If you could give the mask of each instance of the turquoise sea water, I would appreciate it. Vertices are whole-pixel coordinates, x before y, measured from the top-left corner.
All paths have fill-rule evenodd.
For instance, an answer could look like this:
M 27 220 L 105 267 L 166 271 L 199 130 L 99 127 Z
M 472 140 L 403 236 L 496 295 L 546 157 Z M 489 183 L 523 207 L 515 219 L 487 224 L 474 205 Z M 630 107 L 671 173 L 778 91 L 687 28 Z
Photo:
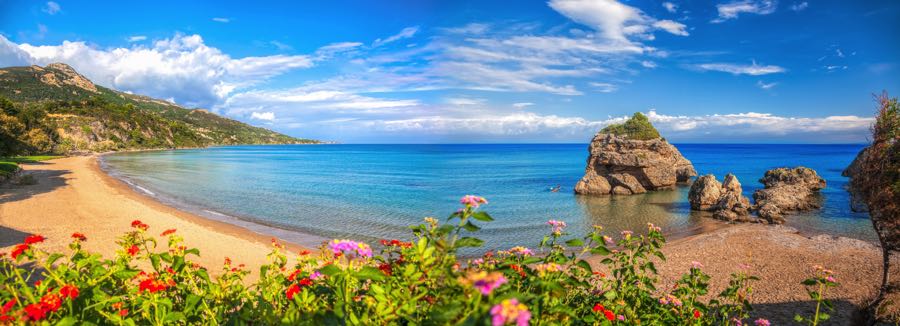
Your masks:
M 700 232 L 717 224 L 700 213 L 691 212 L 686 200 L 688 188 L 625 197 L 585 197 L 572 194 L 572 189 L 583 174 L 587 155 L 587 144 L 467 144 L 461 145 L 308 145 L 220 147 L 205 149 L 124 153 L 104 156 L 103 168 L 144 192 L 170 204 L 214 218 L 231 219 L 245 225 L 248 221 L 276 228 L 258 229 L 264 232 L 285 230 L 318 237 L 299 236 L 289 239 L 310 246 L 325 238 L 341 237 L 371 241 L 382 238 L 409 239 L 408 225 L 420 223 L 425 216 L 444 218 L 459 207 L 458 200 L 465 193 L 485 196 L 490 202 L 485 208 L 497 221 L 485 224 L 478 236 L 486 240 L 486 248 L 503 248 L 515 245 L 535 245 L 550 228 L 545 224 L 549 218 L 568 222 L 570 233 L 582 234 L 598 223 L 613 232 L 626 229 L 644 230 L 647 221 L 662 226 L 664 231 L 677 236 Z M 737 175 L 748 197 L 761 186 L 758 180 L 767 169 L 785 166 L 808 166 L 818 171 L 829 183 L 822 193 L 823 209 L 789 217 L 788 224 L 810 234 L 826 233 L 870 240 L 876 239 L 866 214 L 850 212 L 845 187 L 847 180 L 839 174 L 852 160 L 863 145 L 772 145 L 682 144 L 677 146 L 701 174 L 714 173 L 720 180 L 728 171 Z M 558 184 L 563 187 L 559 193 L 550 192 L 548 188 Z

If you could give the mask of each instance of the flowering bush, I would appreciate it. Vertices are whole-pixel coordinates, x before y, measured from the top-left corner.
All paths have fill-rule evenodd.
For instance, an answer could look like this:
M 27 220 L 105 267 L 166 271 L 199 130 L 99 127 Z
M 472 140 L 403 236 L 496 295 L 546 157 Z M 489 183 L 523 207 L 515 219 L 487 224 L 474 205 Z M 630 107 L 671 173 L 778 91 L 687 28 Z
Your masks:
M 715 298 L 706 301 L 709 277 L 696 262 L 672 288 L 659 288 L 655 262 L 666 258 L 660 250 L 665 241 L 659 228 L 650 224 L 645 235 L 624 231 L 617 241 L 603 234 L 599 226 L 583 237 L 566 238 L 565 223 L 551 220 L 548 232 L 535 249 L 519 247 L 460 261 L 456 251 L 466 247 L 479 247 L 482 241 L 470 235 L 481 228 L 477 224 L 494 220 L 478 207 L 488 202 L 481 197 L 467 196 L 462 199 L 463 208 L 450 215 L 445 225 L 430 217 L 423 224 L 412 227 L 413 241 L 383 240 L 377 251 L 365 243 L 337 239 L 324 244 L 318 253 L 301 252 L 291 264 L 283 246 L 275 242 L 268 263 L 259 268 L 257 281 L 250 285 L 244 280 L 251 272 L 226 259 L 219 277 L 211 278 L 207 269 L 190 261 L 199 251 L 187 248 L 175 229 L 161 232 L 168 244 L 159 250 L 149 225 L 135 220 L 132 230 L 118 240 L 120 250 L 110 260 L 82 249 L 81 244 L 90 238 L 82 233 L 73 233 L 69 253 L 49 253 L 40 249 L 41 235 L 30 236 L 0 259 L 0 323 L 44 322 L 66 324 L 85 322 L 100 324 L 435 324 L 488 324 L 492 325 L 565 324 L 611 325 L 615 324 L 730 325 L 748 322 L 750 283 L 755 278 L 742 271 L 733 274 L 730 286 Z M 588 255 L 602 256 L 603 271 L 596 270 L 581 257 Z M 768 325 L 762 318 L 754 323 Z

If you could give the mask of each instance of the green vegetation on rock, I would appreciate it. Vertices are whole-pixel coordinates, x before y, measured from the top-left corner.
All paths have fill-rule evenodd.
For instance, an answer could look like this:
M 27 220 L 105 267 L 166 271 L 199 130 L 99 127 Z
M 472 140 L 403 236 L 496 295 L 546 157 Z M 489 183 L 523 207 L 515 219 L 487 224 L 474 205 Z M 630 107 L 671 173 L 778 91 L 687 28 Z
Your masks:
M 640 140 L 647 140 L 661 138 L 659 133 L 646 116 L 639 112 L 636 112 L 632 117 L 622 124 L 613 124 L 606 127 L 601 130 L 601 133 L 605 133 L 619 135 L 624 135 L 631 139 Z
M 61 154 L 143 149 L 206 147 L 214 145 L 319 143 L 315 140 L 294 138 L 262 128 L 255 127 L 199 109 L 187 109 L 166 101 L 119 92 L 94 84 L 65 64 L 51 64 L 47 66 L 12 67 L 0 69 L 0 156 L 46 153 Z

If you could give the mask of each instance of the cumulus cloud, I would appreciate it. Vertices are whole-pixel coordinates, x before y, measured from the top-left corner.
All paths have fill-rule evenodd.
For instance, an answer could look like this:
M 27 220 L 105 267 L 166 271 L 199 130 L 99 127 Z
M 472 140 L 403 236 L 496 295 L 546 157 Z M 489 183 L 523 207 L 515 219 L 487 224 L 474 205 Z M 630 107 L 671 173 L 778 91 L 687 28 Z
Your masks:
M 633 42 L 630 38 L 635 36 L 646 39 L 652 39 L 652 30 L 661 29 L 676 35 L 687 36 L 683 25 L 679 28 L 671 21 L 660 23 L 661 27 L 657 25 L 658 21 L 637 8 L 626 5 L 614 0 L 550 0 L 549 5 L 553 9 L 576 22 L 589 26 L 597 30 L 602 37 L 616 44 L 627 45 Z
M 745 13 L 763 15 L 767 15 L 775 12 L 777 7 L 777 1 L 773 0 L 744 0 L 727 3 L 717 5 L 718 17 L 711 22 L 716 23 L 720 23 L 730 19 L 734 19 L 738 18 L 740 14 Z
M 709 71 L 717 71 L 730 73 L 736 75 L 752 75 L 754 76 L 785 72 L 787 70 L 782 67 L 774 65 L 758 65 L 755 61 L 750 65 L 744 65 L 728 63 L 708 63 L 698 64 L 695 66 L 697 69 Z
M 687 26 L 681 23 L 676 22 L 671 20 L 661 20 L 654 23 L 653 22 L 653 26 L 664 30 L 672 34 L 683 36 L 687 36 L 690 34 L 686 30 Z
M 53 1 L 48 1 L 42 9 L 42 11 L 50 15 L 54 15 L 60 12 L 61 11 L 61 7 L 58 3 Z
M 275 120 L 275 116 L 274 112 L 252 112 L 251 117 L 251 119 L 270 121 L 270 122 Z
M 373 43 L 373 47 L 377 47 L 400 40 L 410 38 L 414 36 L 418 32 L 419 28 L 417 25 L 413 27 L 409 27 L 405 28 L 398 33 L 384 39 L 376 39 Z
M 672 13 L 676 13 L 677 11 L 678 6 L 675 4 L 671 2 L 663 2 L 662 5 L 668 12 Z
M 791 5 L 790 9 L 794 11 L 801 11 L 807 9 L 809 5 L 808 2 L 804 1 L 803 2 L 792 4 L 794 5 Z
M 65 41 L 60 45 L 35 46 L 28 44 L 15 44 L 0 36 L 0 62 L 5 65 L 46 64 L 57 62 L 67 63 L 96 83 L 116 89 L 159 98 L 172 98 L 178 103 L 190 106 L 210 107 L 220 102 L 236 89 L 244 88 L 294 69 L 308 68 L 314 65 L 314 60 L 307 55 L 280 55 L 256 57 L 233 58 L 216 48 L 207 46 L 199 35 L 186 35 L 176 34 L 173 38 L 156 41 L 150 46 L 136 45 L 132 47 L 104 49 L 94 47 L 84 42 Z

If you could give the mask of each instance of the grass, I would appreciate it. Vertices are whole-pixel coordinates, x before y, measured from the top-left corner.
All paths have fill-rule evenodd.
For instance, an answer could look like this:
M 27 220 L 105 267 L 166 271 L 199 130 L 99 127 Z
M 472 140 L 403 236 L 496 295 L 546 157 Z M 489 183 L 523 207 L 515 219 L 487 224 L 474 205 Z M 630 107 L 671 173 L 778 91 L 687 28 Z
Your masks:
M 26 156 L 4 157 L 0 157 L 0 163 L 6 162 L 17 163 L 21 164 L 22 163 L 34 163 L 63 157 L 64 156 L 50 155 L 35 155 L 33 156 Z
M 11 174 L 18 170 L 18 164 L 13 162 L 8 162 L 0 161 L 0 176 L 3 176 Z

